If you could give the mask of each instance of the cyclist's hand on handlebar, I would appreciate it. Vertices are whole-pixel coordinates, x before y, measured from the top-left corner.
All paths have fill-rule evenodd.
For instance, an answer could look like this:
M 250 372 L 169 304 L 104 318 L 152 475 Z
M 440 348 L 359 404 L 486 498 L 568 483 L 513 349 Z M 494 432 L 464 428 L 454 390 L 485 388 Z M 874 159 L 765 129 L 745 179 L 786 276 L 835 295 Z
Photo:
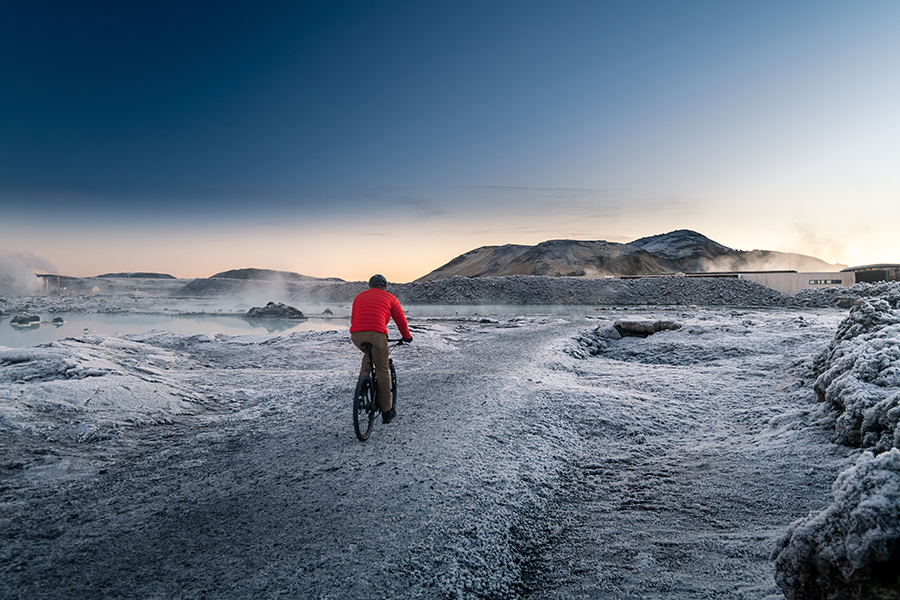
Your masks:
M 412 342 L 413 340 L 412 336 L 411 336 L 407 338 L 403 338 L 403 342 L 408 344 Z

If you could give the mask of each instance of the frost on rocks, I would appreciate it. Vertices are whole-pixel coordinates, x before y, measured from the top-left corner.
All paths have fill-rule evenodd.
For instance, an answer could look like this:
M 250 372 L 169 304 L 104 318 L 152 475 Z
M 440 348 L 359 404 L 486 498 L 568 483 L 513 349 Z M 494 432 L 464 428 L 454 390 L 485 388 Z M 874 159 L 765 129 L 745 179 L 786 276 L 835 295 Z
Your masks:
M 250 318 L 270 318 L 293 319 L 305 319 L 304 314 L 299 310 L 291 306 L 278 302 L 271 301 L 264 307 L 253 307 L 247 311 L 246 316 Z
M 864 300 L 879 298 L 885 300 L 892 306 L 896 308 L 900 305 L 900 282 L 891 281 L 889 282 L 858 283 L 848 287 L 809 288 L 801 290 L 795 294 L 794 298 L 799 305 L 807 307 L 828 307 L 843 306 L 848 307 L 853 303 L 858 303 Z
M 837 441 L 846 445 L 872 448 L 878 456 L 868 451 L 862 454 L 854 467 L 842 473 L 833 485 L 834 503 L 825 510 L 793 523 L 774 551 L 776 579 L 788 599 L 900 598 L 900 553 L 897 549 L 900 532 L 900 406 L 900 317 L 894 313 L 889 297 L 862 299 L 838 327 L 834 339 L 815 360 L 817 376 L 814 387 L 826 413 L 826 422 L 833 421 Z
M 772 555 L 775 562 L 776 580 L 788 600 L 839 599 L 870 599 L 897 598 L 900 587 L 900 554 L 897 549 L 900 532 L 900 450 L 893 449 L 876 457 L 870 452 L 862 453 L 855 466 L 840 474 L 833 485 L 833 503 L 824 510 L 794 522 L 778 543 Z
M 814 388 L 834 423 L 837 441 L 846 445 L 868 447 L 879 453 L 900 445 L 900 328 L 900 316 L 896 315 L 887 301 L 882 299 L 865 300 L 851 309 L 849 316 L 841 323 L 832 342 L 816 360 L 818 376 Z
M 164 374 L 169 364 L 179 361 L 175 354 L 122 339 L 97 336 L 76 340 L 70 339 L 39 346 L 11 349 L 0 348 L 0 435 L 17 438 L 23 434 L 52 441 L 67 440 L 77 442 L 87 442 L 115 436 L 123 429 L 171 422 L 175 415 L 191 413 L 201 398 Z
M 621 336 L 639 337 L 644 338 L 655 333 L 665 330 L 676 330 L 681 328 L 680 324 L 670 321 L 640 321 L 618 320 L 614 323 L 614 327 Z
M 575 358 L 582 359 L 592 356 L 598 356 L 608 349 L 610 341 L 614 340 L 621 339 L 621 335 L 614 325 L 606 324 L 602 324 L 587 332 L 580 334 L 573 339 L 571 344 L 566 347 L 565 352 Z

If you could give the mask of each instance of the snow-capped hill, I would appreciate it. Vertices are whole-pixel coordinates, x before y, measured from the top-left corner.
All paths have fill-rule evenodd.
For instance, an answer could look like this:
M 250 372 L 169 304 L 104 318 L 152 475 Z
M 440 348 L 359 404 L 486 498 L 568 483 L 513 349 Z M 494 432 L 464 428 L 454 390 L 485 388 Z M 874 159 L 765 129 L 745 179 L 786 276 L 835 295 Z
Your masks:
M 638 239 L 629 244 L 659 256 L 675 260 L 689 258 L 713 258 L 735 251 L 692 230 L 677 230 L 667 233 Z

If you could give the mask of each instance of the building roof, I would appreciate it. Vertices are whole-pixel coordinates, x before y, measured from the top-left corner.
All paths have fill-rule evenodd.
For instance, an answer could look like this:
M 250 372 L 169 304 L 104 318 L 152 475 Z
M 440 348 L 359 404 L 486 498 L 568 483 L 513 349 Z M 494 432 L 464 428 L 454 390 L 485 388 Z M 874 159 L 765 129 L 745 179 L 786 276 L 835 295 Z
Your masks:
M 882 263 L 880 264 L 876 264 L 860 266 L 850 267 L 844 269 L 840 272 L 854 272 L 872 270 L 889 270 L 900 269 L 900 264 L 894 264 Z

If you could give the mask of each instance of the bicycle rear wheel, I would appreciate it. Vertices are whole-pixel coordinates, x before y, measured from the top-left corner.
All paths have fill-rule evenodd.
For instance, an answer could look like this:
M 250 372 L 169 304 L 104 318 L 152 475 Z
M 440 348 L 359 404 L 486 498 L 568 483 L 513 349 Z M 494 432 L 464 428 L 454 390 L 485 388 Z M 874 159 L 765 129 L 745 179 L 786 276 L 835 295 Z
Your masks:
M 371 433 L 377 409 L 375 405 L 374 392 L 374 386 L 371 376 L 367 375 L 359 378 L 355 392 L 353 402 L 353 419 L 354 427 L 357 438 L 361 441 L 366 441 Z
M 389 359 L 389 366 L 391 381 L 391 397 L 392 401 L 391 408 L 396 410 L 397 400 L 397 380 L 395 368 L 392 359 Z

